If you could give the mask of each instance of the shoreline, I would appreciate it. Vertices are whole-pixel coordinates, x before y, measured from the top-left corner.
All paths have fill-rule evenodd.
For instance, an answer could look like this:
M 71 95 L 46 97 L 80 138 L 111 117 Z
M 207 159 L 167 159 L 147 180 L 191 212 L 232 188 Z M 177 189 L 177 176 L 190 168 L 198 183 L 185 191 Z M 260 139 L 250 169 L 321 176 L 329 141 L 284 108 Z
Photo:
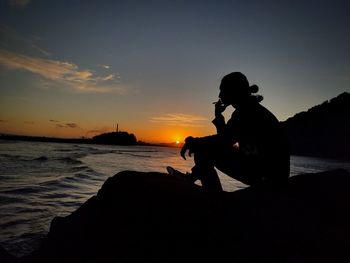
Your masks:
M 0 140 L 9 141 L 17 141 L 40 142 L 63 143 L 69 143 L 101 145 L 108 145 L 131 146 L 151 146 L 162 147 L 181 148 L 183 145 L 183 143 L 178 144 L 174 143 L 151 143 L 142 141 L 138 141 L 132 144 L 128 143 L 104 143 L 95 141 L 91 138 L 62 138 L 39 136 L 13 135 L 0 134 Z M 340 157 L 334 156 L 330 156 L 319 154 L 321 155 L 314 155 L 305 153 L 303 154 L 296 152 L 291 152 L 290 155 L 303 157 L 320 158 L 333 160 L 337 161 L 341 161 L 350 162 L 350 157 L 338 156 Z
M 137 141 L 137 142 L 132 144 L 128 143 L 103 143 L 94 141 L 92 138 L 59 138 L 53 137 L 37 136 L 15 135 L 6 135 L 2 134 L 4 135 L 0 135 L 0 140 L 13 141 L 20 141 L 37 142 L 41 142 L 64 143 L 73 143 L 86 144 L 105 145 L 109 145 L 132 146 L 151 146 L 166 147 L 179 148 L 183 145 L 182 144 L 170 143 L 150 143 L 141 141 Z

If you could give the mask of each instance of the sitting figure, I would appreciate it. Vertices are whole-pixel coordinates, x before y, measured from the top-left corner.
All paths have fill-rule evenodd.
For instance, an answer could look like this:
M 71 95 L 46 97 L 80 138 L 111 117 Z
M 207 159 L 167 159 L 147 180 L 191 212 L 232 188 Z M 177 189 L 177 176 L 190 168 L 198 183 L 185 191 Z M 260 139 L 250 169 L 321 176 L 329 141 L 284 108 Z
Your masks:
M 184 145 L 181 150 L 181 156 L 185 159 L 185 155 L 187 150 L 190 157 L 193 152 L 195 165 L 192 169 L 192 173 L 188 174 L 188 178 L 194 182 L 197 179 L 201 180 L 202 186 L 209 191 L 223 191 L 219 178 L 215 169 L 216 168 L 229 176 L 248 185 L 258 185 L 262 183 L 283 184 L 289 176 L 290 155 L 287 140 L 276 117 L 260 103 L 264 97 L 257 95 L 252 95 L 260 89 L 255 85 L 250 86 L 246 76 L 239 72 L 234 72 L 223 77 L 220 86 L 219 101 L 215 103 L 215 118 L 212 122 L 216 126 L 217 134 L 215 135 L 197 138 L 191 137 L 187 137 Z M 222 114 L 229 105 L 234 106 L 235 110 L 226 124 Z

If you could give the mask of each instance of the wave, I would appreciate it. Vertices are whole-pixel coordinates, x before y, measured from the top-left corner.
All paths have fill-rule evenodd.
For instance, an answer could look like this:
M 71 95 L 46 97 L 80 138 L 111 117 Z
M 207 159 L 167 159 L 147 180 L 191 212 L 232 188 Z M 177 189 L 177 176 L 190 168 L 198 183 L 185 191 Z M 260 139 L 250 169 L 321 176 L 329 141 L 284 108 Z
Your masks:
M 32 161 L 32 159 L 27 159 L 29 158 L 22 155 L 18 155 L 4 154 L 0 154 L 0 158 L 8 159 L 10 161 Z
M 63 181 L 74 181 L 80 183 L 82 183 L 82 180 L 88 179 L 89 180 L 93 180 L 95 176 L 87 173 L 78 172 L 71 176 L 68 176 L 63 179 Z
M 0 139 L 0 144 L 15 144 L 22 143 L 20 141 L 8 140 L 4 140 Z
M 13 179 L 15 176 L 7 175 L 0 175 L 0 181 L 4 181 Z
M 79 180 L 82 179 L 90 179 L 91 177 L 91 175 L 84 173 L 77 173 L 73 176 L 76 178 L 79 178 Z
M 57 149 L 53 151 L 57 152 L 73 152 L 77 150 L 75 149 Z
M 76 173 L 74 172 L 87 171 L 93 171 L 87 166 L 83 165 L 81 166 L 75 166 L 67 168 L 68 171 L 69 169 L 69 172 Z
M 37 161 L 41 162 L 52 161 L 56 161 L 61 162 L 67 164 L 73 165 L 78 164 L 82 164 L 82 162 L 75 158 L 67 156 L 65 157 L 56 157 L 50 158 L 46 156 L 40 156 L 40 157 L 32 159 L 31 161 Z M 28 159 L 27 161 L 29 161 Z
M 70 196 L 69 194 L 62 192 L 64 193 L 60 193 L 54 192 L 53 193 L 49 193 L 45 195 L 42 196 L 43 199 L 53 200 L 58 199 L 62 199 L 69 198 Z
M 45 155 L 39 156 L 40 157 L 31 158 L 26 156 L 16 155 L 4 154 L 0 154 L 0 158 L 1 157 L 8 159 L 10 161 L 34 162 L 32 161 L 38 162 L 57 161 L 62 162 L 68 164 L 82 164 L 82 162 L 75 158 L 70 156 L 58 157 L 49 157 Z M 77 156 L 79 158 L 80 156 L 81 155 Z
M 17 202 L 21 201 L 21 198 L 16 197 L 7 195 L 6 193 L 6 195 L 0 194 L 0 204 L 16 203 Z
M 141 149 L 134 149 L 130 150 L 124 149 L 100 149 L 92 147 L 88 147 L 84 146 L 85 147 L 80 146 L 79 149 L 83 151 L 85 155 L 96 154 L 103 154 L 114 153 L 118 154 L 129 153 L 152 153 L 159 152 L 159 150 L 155 150 L 145 149 L 147 150 Z
M 1 227 L 5 229 L 6 228 L 7 228 L 17 225 L 15 226 L 22 224 L 28 224 L 29 221 L 30 223 L 30 219 L 20 219 L 16 218 L 12 220 L 10 220 L 1 224 Z
M 146 152 L 150 152 L 154 153 L 155 152 L 160 152 L 157 150 L 118 150 L 118 152 L 127 152 L 125 153 L 134 152 L 144 152 L 142 153 Z
M 43 192 L 47 190 L 45 187 L 39 186 L 33 186 L 29 187 L 25 187 L 13 189 L 2 191 L 2 193 L 11 194 L 17 194 L 15 195 L 24 194 L 33 194 Z
M 47 161 L 50 159 L 46 156 L 40 156 L 40 157 L 32 159 L 34 161 L 41 161 L 42 162 Z
M 127 155 L 136 157 L 151 158 L 153 157 L 151 155 L 147 155 L 137 154 L 127 153 Z
M 69 164 L 83 164 L 82 162 L 74 158 L 70 157 L 65 157 L 61 158 L 57 158 L 56 160 Z
M 63 191 L 67 189 L 75 189 L 79 187 L 80 186 L 74 185 L 76 184 L 71 184 L 67 182 L 64 182 L 64 179 L 66 178 L 58 178 L 60 179 L 55 179 L 51 180 L 41 183 L 41 185 L 46 187 L 50 188 L 50 191 L 61 190 Z

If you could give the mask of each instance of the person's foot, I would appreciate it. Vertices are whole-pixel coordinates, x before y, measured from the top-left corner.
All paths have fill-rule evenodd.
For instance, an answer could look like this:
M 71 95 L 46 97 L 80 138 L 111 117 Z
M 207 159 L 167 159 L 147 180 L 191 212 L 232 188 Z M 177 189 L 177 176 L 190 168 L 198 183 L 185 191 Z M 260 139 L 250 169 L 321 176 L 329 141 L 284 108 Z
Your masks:
M 192 173 L 188 173 L 188 171 L 186 174 L 179 171 L 170 166 L 167 166 L 166 168 L 168 173 L 171 175 L 177 176 L 183 179 L 185 179 L 189 181 L 194 183 L 198 178 L 194 177 Z
M 177 170 L 170 166 L 167 166 L 166 169 L 169 174 L 172 175 L 180 176 L 184 177 L 187 175 L 183 173 L 178 170 Z

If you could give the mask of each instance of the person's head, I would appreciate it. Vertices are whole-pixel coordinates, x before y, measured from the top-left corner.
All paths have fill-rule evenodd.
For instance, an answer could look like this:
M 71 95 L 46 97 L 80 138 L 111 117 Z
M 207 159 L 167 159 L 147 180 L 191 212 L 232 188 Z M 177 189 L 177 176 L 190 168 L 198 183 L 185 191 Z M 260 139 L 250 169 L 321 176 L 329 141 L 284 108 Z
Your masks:
M 240 72 L 232 72 L 222 78 L 220 86 L 220 92 L 219 97 L 224 105 L 233 105 L 234 107 L 247 101 L 252 98 L 259 102 L 262 101 L 263 97 L 259 95 L 251 95 L 254 93 L 258 92 L 259 88 L 257 85 L 250 86 L 248 81 L 245 75 Z

